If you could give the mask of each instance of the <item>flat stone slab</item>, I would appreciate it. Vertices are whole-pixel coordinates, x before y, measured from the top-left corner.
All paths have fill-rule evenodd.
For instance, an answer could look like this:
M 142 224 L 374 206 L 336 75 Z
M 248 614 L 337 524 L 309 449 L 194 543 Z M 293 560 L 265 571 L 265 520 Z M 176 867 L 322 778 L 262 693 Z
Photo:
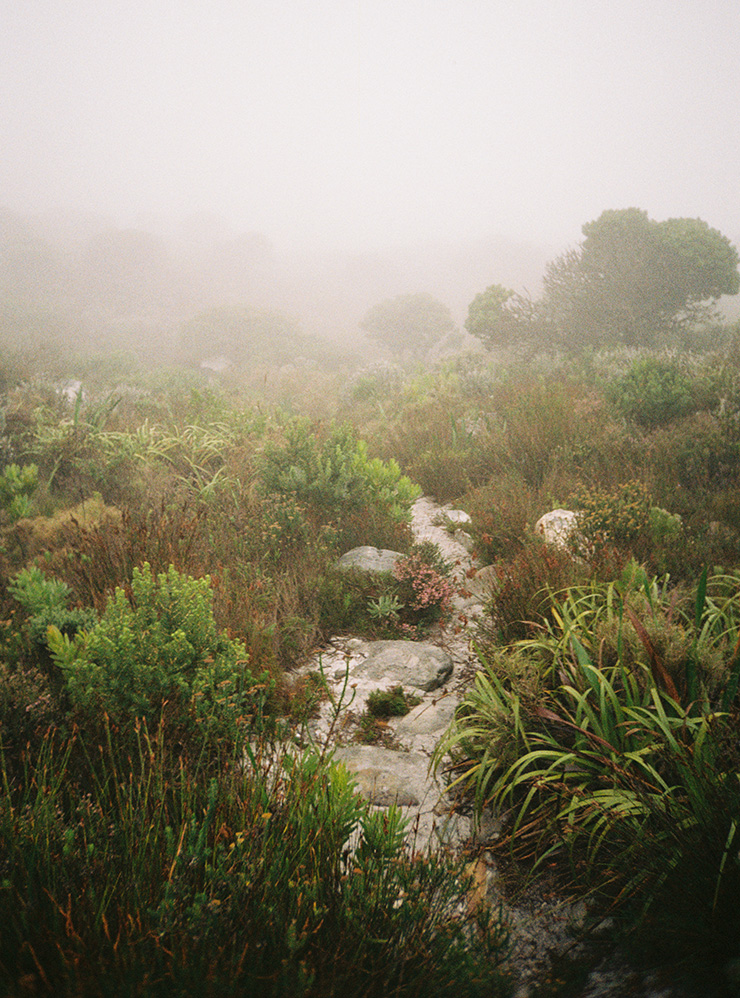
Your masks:
M 406 807 L 419 807 L 428 797 L 431 810 L 439 797 L 434 781 L 429 775 L 429 758 L 422 753 L 397 751 L 374 746 L 353 745 L 339 748 L 334 753 L 335 761 L 341 762 L 354 777 L 361 795 L 372 804 L 381 807 L 388 807 L 394 804 Z
M 446 730 L 453 719 L 459 701 L 457 697 L 445 696 L 434 702 L 421 703 L 402 718 L 394 726 L 394 731 L 400 737 L 410 736 L 433 735 L 441 736 Z
M 370 546 L 361 546 L 352 549 L 341 556 L 336 563 L 336 567 L 343 570 L 354 569 L 374 573 L 385 573 L 392 572 L 398 559 L 403 557 L 400 553 L 385 549 L 380 549 Z
M 393 641 L 377 641 L 369 644 L 369 652 L 366 659 L 352 669 L 352 676 L 391 684 L 397 684 L 426 692 L 430 692 L 442 686 L 449 678 L 453 670 L 453 660 L 447 652 L 431 644 L 411 641 L 397 640 Z
M 415 807 L 419 805 L 420 801 L 404 784 L 403 778 L 395 773 L 369 767 L 353 774 L 356 781 L 358 790 L 362 797 L 375 806 L 386 807 L 393 805 Z

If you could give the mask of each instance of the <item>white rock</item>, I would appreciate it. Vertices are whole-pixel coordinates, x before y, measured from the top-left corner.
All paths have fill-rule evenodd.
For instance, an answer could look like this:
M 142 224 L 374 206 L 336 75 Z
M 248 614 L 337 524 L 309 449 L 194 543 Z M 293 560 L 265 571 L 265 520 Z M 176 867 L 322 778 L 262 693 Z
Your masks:
M 336 563 L 336 567 L 344 570 L 351 569 L 375 573 L 392 572 L 397 560 L 402 557 L 400 553 L 385 549 L 380 549 L 369 546 L 362 546 L 352 549 L 341 556 Z
M 569 543 L 578 533 L 579 513 L 564 509 L 557 509 L 544 514 L 535 525 L 535 532 L 540 534 L 547 542 L 563 549 L 569 548 Z

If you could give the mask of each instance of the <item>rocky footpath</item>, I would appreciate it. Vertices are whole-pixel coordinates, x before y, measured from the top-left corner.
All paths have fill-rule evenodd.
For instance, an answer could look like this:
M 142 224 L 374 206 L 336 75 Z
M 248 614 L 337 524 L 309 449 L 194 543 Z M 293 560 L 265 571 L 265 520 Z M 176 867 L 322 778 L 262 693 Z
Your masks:
M 578 937 L 587 913 L 583 902 L 573 904 L 540 887 L 512 903 L 506 895 L 496 862 L 486 847 L 497 834 L 497 821 L 490 814 L 477 824 L 471 815 L 456 812 L 440 776 L 431 772 L 430 759 L 478 665 L 471 648 L 472 624 L 481 613 L 492 583 L 490 571 L 477 571 L 471 553 L 472 541 L 464 531 L 467 515 L 422 498 L 412 508 L 415 540 L 435 542 L 452 568 L 461 592 L 455 599 L 452 619 L 429 635 L 426 641 L 367 641 L 351 637 L 336 637 L 303 671 L 321 670 L 330 696 L 320 704 L 318 716 L 308 721 L 307 739 L 334 750 L 334 757 L 353 773 L 360 793 L 377 809 L 398 805 L 407 821 L 408 847 L 422 853 L 432 849 L 465 850 L 471 862 L 474 898 L 499 907 L 511 933 L 510 965 L 517 982 L 517 998 L 527 998 L 552 974 L 553 960 L 582 952 Z M 651 977 L 635 975 L 615 958 L 590 973 L 578 994 L 585 998 L 613 998 L 625 994 L 649 998 L 678 998 L 678 991 L 662 989 Z M 406 716 L 387 719 L 383 726 L 382 744 L 358 744 L 362 718 L 371 693 L 400 686 L 420 701 Z M 365 547 L 346 553 L 339 564 L 367 571 L 391 571 L 398 553 Z
M 442 846 L 458 848 L 472 836 L 471 819 L 451 813 L 442 782 L 430 772 L 430 755 L 450 722 L 476 664 L 470 648 L 469 620 L 481 609 L 480 597 L 456 596 L 452 620 L 425 641 L 365 641 L 358 638 L 336 637 L 304 671 L 321 670 L 331 695 L 321 704 L 319 716 L 309 722 L 309 735 L 317 744 L 331 744 L 337 758 L 353 773 L 361 793 L 376 807 L 398 804 L 407 819 L 411 844 L 419 851 Z M 462 585 L 473 566 L 464 532 L 458 527 L 466 514 L 445 510 L 423 497 L 413 507 L 413 527 L 416 540 L 433 540 L 452 567 L 455 580 Z M 371 693 L 400 686 L 420 701 L 405 717 L 390 718 L 385 722 L 381 745 L 357 744 L 360 721 Z M 339 565 L 369 571 L 391 571 L 398 553 L 363 546 L 345 554 Z

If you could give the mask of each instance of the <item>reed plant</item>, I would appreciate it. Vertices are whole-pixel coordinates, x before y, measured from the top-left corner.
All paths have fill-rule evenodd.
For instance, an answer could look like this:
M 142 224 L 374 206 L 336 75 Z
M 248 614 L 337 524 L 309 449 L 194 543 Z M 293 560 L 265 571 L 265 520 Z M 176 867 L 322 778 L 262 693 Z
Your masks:
M 691 937 L 704 954 L 714 947 L 736 957 L 738 921 L 731 900 L 740 885 L 740 861 L 734 840 L 740 815 L 740 758 L 736 743 L 740 665 L 740 611 L 737 605 L 738 577 L 701 575 L 692 606 L 677 604 L 663 582 L 634 569 L 621 582 L 575 587 L 549 595 L 550 609 L 536 634 L 487 656 L 434 758 L 438 768 L 450 753 L 452 784 L 467 791 L 479 812 L 492 805 L 506 816 L 504 838 L 515 855 L 540 867 L 552 861 L 564 863 L 585 889 L 628 911 L 639 926 L 647 919 L 664 944 L 671 934 L 682 940 Z M 690 901 L 676 906 L 688 882 L 693 886 Z M 681 909 L 685 922 L 674 917 Z

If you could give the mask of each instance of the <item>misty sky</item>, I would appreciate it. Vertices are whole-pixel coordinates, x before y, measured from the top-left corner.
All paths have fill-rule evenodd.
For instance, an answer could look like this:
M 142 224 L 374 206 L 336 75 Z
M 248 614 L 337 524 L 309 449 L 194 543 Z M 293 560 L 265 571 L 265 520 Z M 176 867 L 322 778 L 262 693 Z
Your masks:
M 359 249 L 420 240 L 453 240 L 501 234 L 517 239 L 570 245 L 578 240 L 581 225 L 608 208 L 639 206 L 655 218 L 698 215 L 736 240 L 740 234 L 740 2 L 734 0 L 145 0 L 0 0 L 0 205 L 25 213 L 58 208 L 109 213 L 123 226 L 202 211 L 223 215 L 230 225 L 263 232 L 278 245 Z

